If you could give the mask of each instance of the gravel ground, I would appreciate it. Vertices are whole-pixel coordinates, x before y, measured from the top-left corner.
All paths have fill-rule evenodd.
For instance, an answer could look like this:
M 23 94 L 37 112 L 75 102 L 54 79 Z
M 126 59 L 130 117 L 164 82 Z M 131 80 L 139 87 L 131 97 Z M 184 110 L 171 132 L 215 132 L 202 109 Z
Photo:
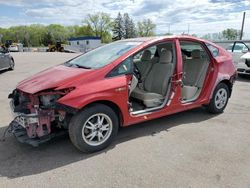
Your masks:
M 250 78 L 240 78 L 235 84 L 232 96 L 224 113 L 219 115 L 211 115 L 201 108 L 169 116 L 121 129 L 115 142 L 106 150 L 93 154 L 82 154 L 73 147 L 68 137 L 57 139 L 36 148 L 19 143 L 9 134 L 5 143 L 0 141 L 0 188 L 17 187 L 21 188 L 34 187 L 82 187 L 180 187 L 250 187 L 250 99 Z M 13 53 L 16 63 L 16 70 L 0 72 L 0 133 L 1 135 L 11 119 L 7 96 L 15 87 L 19 81 L 43 69 L 64 62 L 78 54 L 54 53 Z

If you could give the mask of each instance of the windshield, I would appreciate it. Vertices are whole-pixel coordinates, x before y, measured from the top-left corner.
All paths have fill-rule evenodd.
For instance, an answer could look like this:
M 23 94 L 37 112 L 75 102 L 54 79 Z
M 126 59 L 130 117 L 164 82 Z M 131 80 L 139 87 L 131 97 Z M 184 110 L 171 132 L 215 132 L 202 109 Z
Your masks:
M 133 48 L 137 46 L 143 42 L 141 42 L 140 42 L 118 41 L 120 42 L 116 42 L 109 44 L 103 46 L 95 49 L 72 60 L 68 62 L 67 63 L 67 64 L 72 66 L 86 68 L 99 68 L 111 63 L 112 62 Z

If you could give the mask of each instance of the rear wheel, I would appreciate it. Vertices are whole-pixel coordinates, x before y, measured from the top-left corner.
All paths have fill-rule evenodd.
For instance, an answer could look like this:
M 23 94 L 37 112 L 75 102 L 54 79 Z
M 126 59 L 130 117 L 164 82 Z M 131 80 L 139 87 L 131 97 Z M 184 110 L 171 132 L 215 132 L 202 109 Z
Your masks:
M 226 107 L 228 102 L 229 96 L 229 89 L 227 85 L 223 83 L 219 83 L 215 89 L 213 95 L 212 99 L 210 101 L 209 105 L 207 107 L 209 112 L 212 113 L 222 113 Z
M 97 104 L 86 108 L 74 116 L 71 121 L 69 127 L 69 135 L 71 140 L 75 147 L 84 152 L 95 152 L 103 149 L 107 147 L 112 141 L 116 135 L 118 131 L 119 122 L 116 114 L 110 107 L 101 104 Z

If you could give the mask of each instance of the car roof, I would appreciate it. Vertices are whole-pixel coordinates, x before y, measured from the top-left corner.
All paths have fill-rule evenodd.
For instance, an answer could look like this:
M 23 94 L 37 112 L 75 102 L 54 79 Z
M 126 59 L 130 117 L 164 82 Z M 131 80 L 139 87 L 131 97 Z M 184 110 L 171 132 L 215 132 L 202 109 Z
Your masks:
M 149 37 L 133 38 L 121 40 L 120 41 L 137 42 L 142 42 L 144 46 L 147 45 L 149 45 L 156 42 L 159 42 L 165 39 L 177 39 L 188 40 L 196 42 L 200 42 L 205 43 L 211 45 L 215 47 L 221 51 L 227 51 L 224 48 L 210 41 L 203 39 L 202 39 L 188 35 L 170 35 L 166 36 L 159 36 Z
M 159 36 L 147 37 L 133 38 L 121 40 L 123 41 L 140 42 L 147 42 L 154 41 L 154 42 L 166 39 L 189 39 L 191 40 L 203 42 L 211 44 L 216 46 L 218 46 L 213 43 L 209 41 L 195 37 L 187 35 L 170 35 L 166 36 Z

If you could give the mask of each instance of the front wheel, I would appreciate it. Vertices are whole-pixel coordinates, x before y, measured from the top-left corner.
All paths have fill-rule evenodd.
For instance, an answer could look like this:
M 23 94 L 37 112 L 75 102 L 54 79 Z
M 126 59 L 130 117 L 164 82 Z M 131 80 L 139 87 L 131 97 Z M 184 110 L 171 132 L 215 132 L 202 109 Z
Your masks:
M 86 152 L 95 152 L 103 149 L 107 147 L 112 141 L 117 134 L 119 125 L 117 114 L 109 107 L 105 105 L 97 104 L 86 108 L 74 116 L 71 121 L 69 127 L 69 135 L 73 145 L 81 151 Z
M 208 104 L 207 108 L 210 113 L 219 114 L 217 113 L 222 113 L 226 107 L 228 102 L 229 96 L 229 90 L 228 86 L 224 83 L 219 83 L 215 89 L 213 95 L 212 99 L 211 99 L 209 104 Z
M 14 70 L 15 64 L 13 60 L 14 59 L 11 59 L 10 64 L 9 70 Z

